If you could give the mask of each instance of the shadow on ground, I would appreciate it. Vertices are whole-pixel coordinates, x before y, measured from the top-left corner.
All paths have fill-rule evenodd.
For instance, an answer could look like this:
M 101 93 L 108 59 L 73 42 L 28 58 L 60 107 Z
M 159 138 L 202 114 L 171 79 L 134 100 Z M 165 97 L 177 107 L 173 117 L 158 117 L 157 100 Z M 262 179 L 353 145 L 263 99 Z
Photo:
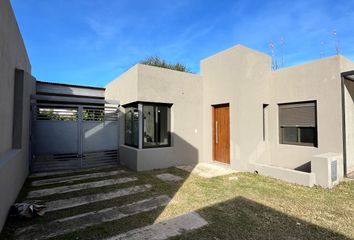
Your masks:
M 293 239 L 352 239 L 343 235 L 296 218 L 243 197 L 236 197 L 236 198 L 217 204 L 196 211 L 210 223 L 205 227 L 185 234 L 177 238 L 171 239 Z
M 101 239 L 124 233 L 132 230 L 156 223 L 161 218 L 171 218 L 192 209 L 208 222 L 208 225 L 198 229 L 185 232 L 171 239 L 215 239 L 322 239 L 351 239 L 341 234 L 333 231 L 307 222 L 241 196 L 236 193 L 234 198 L 204 207 L 188 207 L 203 198 L 203 194 L 213 194 L 213 191 L 220 191 L 214 187 L 221 184 L 228 179 L 221 177 L 210 179 L 205 179 L 176 168 L 171 168 L 138 173 L 132 172 L 122 167 L 115 167 L 99 171 L 110 171 L 120 169 L 126 170 L 126 174 L 115 177 L 129 176 L 138 177 L 137 181 L 122 184 L 84 190 L 76 192 L 51 195 L 39 199 L 46 201 L 50 201 L 92 194 L 109 192 L 115 190 L 145 184 L 151 184 L 152 188 L 148 191 L 72 208 L 51 212 L 40 218 L 19 221 L 12 219 L 8 219 L 0 239 L 16 239 L 14 233 L 17 229 L 35 224 L 46 224 L 51 221 L 75 215 L 117 206 L 121 206 L 156 196 L 167 195 L 172 199 L 166 207 L 159 207 L 149 211 L 136 214 L 113 221 L 94 225 L 71 233 L 56 237 L 51 239 Z M 43 177 L 32 179 L 28 179 L 17 201 L 23 201 L 29 191 L 40 189 L 45 187 L 31 187 L 31 181 L 41 179 L 48 179 L 52 177 Z M 163 182 L 155 176 L 162 173 L 168 173 L 182 177 L 185 181 L 173 182 Z M 66 184 L 73 184 L 113 178 L 112 177 L 93 179 Z M 61 186 L 64 184 L 54 184 L 49 187 Z M 186 199 L 180 199 L 182 191 Z M 196 189 L 185 189 L 191 186 Z M 75 175 L 72 173 L 65 176 Z M 50 228 L 45 231 L 51 232 Z

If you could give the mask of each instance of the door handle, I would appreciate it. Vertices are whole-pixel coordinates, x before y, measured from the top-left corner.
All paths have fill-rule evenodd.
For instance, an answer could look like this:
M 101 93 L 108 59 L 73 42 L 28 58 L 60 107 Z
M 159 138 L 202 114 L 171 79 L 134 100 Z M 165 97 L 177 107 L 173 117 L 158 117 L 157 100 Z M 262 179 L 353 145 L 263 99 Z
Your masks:
M 215 124 L 215 132 L 216 144 L 218 144 L 218 121 L 216 121 Z

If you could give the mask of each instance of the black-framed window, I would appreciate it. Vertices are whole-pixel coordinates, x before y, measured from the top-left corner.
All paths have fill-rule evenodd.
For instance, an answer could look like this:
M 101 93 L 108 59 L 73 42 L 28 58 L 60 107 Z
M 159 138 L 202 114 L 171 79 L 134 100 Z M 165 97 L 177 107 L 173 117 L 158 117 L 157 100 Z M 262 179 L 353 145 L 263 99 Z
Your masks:
M 146 148 L 159 147 L 170 146 L 170 105 L 165 105 L 148 103 L 148 104 L 144 103 L 143 106 L 143 147 Z
M 279 134 L 281 144 L 287 144 L 317 147 L 317 110 L 317 106 L 316 101 L 310 101 L 308 102 L 289 103 L 283 104 L 279 104 Z
M 140 146 L 139 145 L 139 116 L 138 105 L 136 104 L 125 108 L 125 144 L 128 145 L 136 147 Z

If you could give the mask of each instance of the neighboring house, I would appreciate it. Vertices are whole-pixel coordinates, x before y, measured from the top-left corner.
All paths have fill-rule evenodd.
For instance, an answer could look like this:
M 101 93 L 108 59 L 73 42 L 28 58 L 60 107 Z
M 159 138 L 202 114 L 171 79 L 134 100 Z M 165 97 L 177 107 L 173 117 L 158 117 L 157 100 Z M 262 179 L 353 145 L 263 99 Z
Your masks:
M 1 0 L 0 5 L 0 149 L 0 230 L 5 220 L 9 208 L 16 198 L 31 168 L 35 171 L 87 167 L 120 162 L 130 168 L 139 171 L 182 165 L 192 165 L 202 162 L 217 164 L 241 171 L 253 172 L 308 186 L 318 185 L 331 188 L 354 169 L 354 70 L 354 63 L 342 56 L 333 56 L 308 63 L 272 71 L 271 58 L 267 55 L 240 45 L 228 49 L 201 61 L 201 74 L 193 74 L 138 64 L 107 85 L 106 89 L 35 81 L 31 74 L 31 66 L 9 0 Z

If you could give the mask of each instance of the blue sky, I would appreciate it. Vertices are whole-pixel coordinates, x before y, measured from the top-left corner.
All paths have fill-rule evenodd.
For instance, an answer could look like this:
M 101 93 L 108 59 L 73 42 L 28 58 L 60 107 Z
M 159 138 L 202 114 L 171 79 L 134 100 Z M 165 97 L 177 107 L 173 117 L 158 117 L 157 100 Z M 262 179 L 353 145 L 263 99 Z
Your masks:
M 27 49 L 32 64 L 33 74 L 38 80 L 94 86 L 104 86 L 146 56 L 157 55 L 171 62 L 180 61 L 190 67 L 194 72 L 199 73 L 199 60 L 239 43 L 269 54 L 269 42 L 273 41 L 279 47 L 280 38 L 284 38 L 284 58 L 285 66 L 292 65 L 335 54 L 335 42 L 332 33 L 335 28 L 339 40 L 342 54 L 354 61 L 354 0 L 323 0 L 264 1 L 256 0 L 252 1 L 244 0 L 238 1 L 180 0 L 176 1 L 158 0 L 141 1 L 133 0 L 11 0 Z

